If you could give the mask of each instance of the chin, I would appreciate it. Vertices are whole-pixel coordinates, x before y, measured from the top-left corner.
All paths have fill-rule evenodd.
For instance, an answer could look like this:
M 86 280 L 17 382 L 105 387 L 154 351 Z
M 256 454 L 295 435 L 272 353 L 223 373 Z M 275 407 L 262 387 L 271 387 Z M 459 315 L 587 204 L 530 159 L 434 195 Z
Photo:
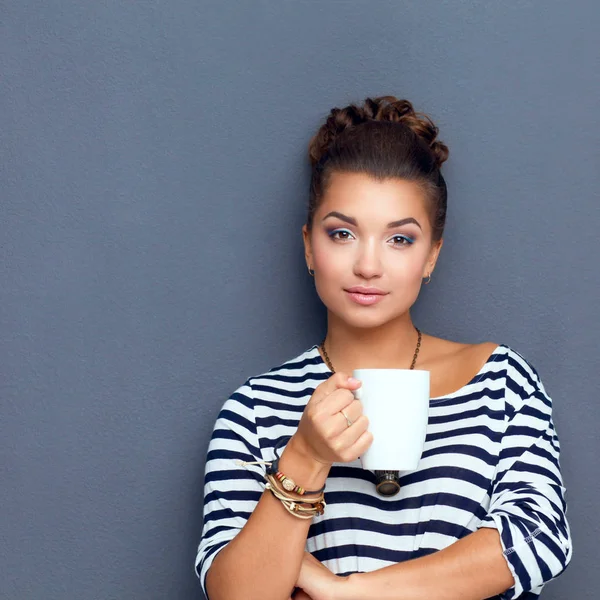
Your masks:
M 370 329 L 380 327 L 395 319 L 395 315 L 391 315 L 383 312 L 378 312 L 374 310 L 369 313 L 369 308 L 363 308 L 355 311 L 341 310 L 332 310 L 340 320 L 344 322 L 349 326 L 356 329 Z

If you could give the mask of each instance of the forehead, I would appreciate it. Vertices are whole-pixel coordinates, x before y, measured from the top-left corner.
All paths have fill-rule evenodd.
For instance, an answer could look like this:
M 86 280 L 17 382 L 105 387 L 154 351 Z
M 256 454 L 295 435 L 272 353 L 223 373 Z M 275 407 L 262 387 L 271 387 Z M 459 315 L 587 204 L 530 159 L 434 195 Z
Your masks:
M 387 222 L 410 216 L 416 217 L 419 221 L 427 218 L 427 206 L 424 191 L 418 183 L 402 179 L 391 179 L 378 180 L 364 173 L 345 173 L 336 172 L 331 174 L 329 183 L 317 212 L 325 214 L 333 209 L 358 219 L 380 220 Z

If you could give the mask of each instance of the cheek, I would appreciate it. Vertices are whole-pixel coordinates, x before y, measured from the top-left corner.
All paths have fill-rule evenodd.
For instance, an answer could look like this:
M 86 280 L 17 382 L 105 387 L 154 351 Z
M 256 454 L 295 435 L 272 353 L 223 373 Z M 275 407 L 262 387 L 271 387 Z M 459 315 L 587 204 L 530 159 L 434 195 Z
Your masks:
M 317 269 L 322 273 L 334 273 L 338 270 L 342 269 L 347 266 L 350 255 L 348 252 L 336 252 L 336 248 L 330 242 L 330 240 L 324 237 L 320 237 L 313 242 L 313 257 L 315 265 L 315 269 Z
M 392 256 L 392 259 L 387 262 L 386 268 L 386 272 L 391 279 L 404 282 L 421 281 L 423 272 L 426 262 L 426 254 L 422 252 L 407 250 L 407 254 L 402 254 L 399 256 Z
M 420 281 L 422 278 L 427 256 L 424 254 L 417 259 L 411 261 L 410 266 L 410 274 L 412 279 Z

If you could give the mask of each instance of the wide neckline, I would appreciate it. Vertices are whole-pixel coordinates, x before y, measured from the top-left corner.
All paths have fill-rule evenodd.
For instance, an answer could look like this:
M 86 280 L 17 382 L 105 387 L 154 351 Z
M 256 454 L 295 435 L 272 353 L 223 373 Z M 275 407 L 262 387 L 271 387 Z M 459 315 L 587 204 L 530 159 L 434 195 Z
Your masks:
M 497 357 L 502 349 L 507 348 L 508 347 L 502 343 L 497 345 L 477 373 L 472 377 L 470 381 L 458 389 L 445 395 L 430 398 L 430 402 L 437 402 L 453 398 L 456 396 L 461 394 L 465 389 L 478 382 L 483 376 L 488 369 L 488 366 L 497 360 Z M 327 372 L 332 373 L 328 366 L 321 355 L 318 349 L 319 344 L 315 344 L 309 351 L 309 353 L 314 353 L 320 364 L 325 368 Z

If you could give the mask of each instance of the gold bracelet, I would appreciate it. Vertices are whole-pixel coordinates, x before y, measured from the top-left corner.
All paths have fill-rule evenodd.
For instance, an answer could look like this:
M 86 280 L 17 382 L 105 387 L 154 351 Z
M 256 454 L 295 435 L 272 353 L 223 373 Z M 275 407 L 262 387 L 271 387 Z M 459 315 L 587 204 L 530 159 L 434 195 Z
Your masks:
M 280 500 L 289 511 L 296 515 L 297 513 L 308 514 L 312 516 L 316 514 L 323 514 L 326 505 L 323 492 L 319 497 L 308 499 L 304 498 L 300 499 L 289 495 L 286 491 L 280 489 L 277 485 L 277 480 L 271 475 L 264 475 L 267 480 L 266 488 L 270 490 L 274 496 Z
M 285 489 L 281 489 L 278 484 L 280 480 L 274 476 L 270 474 L 265 474 L 265 479 L 279 492 L 281 496 L 289 500 L 299 502 L 303 504 L 316 504 L 320 502 L 324 496 L 321 492 L 318 497 L 314 497 L 301 496 L 299 497 L 293 495 Z
M 282 473 L 278 471 L 278 467 L 279 457 L 277 453 L 277 448 L 282 444 L 279 442 L 274 450 L 276 459 L 270 462 L 264 461 L 249 461 L 235 460 L 236 464 L 244 466 L 251 464 L 259 464 L 263 463 L 269 465 L 264 476 L 267 481 L 266 486 L 271 492 L 283 505 L 286 510 L 295 517 L 306 520 L 311 519 L 316 515 L 323 515 L 326 504 L 324 496 L 325 485 L 319 490 L 309 491 L 295 484 L 293 480 Z M 308 494 L 320 494 L 315 497 L 308 497 Z M 291 495 L 290 492 L 298 494 L 295 496 Z M 283 489 L 279 488 L 280 483 Z
M 271 461 L 249 461 L 235 460 L 236 464 L 243 466 L 254 464 L 264 464 L 268 465 L 266 473 L 275 477 L 281 484 L 286 491 L 296 493 L 302 496 L 320 494 L 325 491 L 325 485 L 318 490 L 308 490 L 296 484 L 292 478 L 279 471 L 279 462 L 280 458 L 277 451 L 285 440 L 283 437 L 276 445 L 274 449 L 275 460 Z
M 273 494 L 279 499 L 286 502 L 295 504 L 299 506 L 298 510 L 307 511 L 311 511 L 320 506 L 324 504 L 324 498 L 317 499 L 313 502 L 309 503 L 305 503 L 294 498 L 290 498 L 290 497 L 283 494 L 272 483 L 267 483 L 266 487 L 271 490 Z M 304 506 L 305 504 L 309 504 L 309 506 Z
M 269 483 L 267 483 L 266 488 L 270 490 L 273 495 L 280 500 L 287 511 L 294 516 L 303 519 L 310 519 L 317 515 L 322 515 L 324 512 L 325 503 L 324 499 L 313 507 L 311 508 L 303 507 L 298 503 L 284 497 Z

